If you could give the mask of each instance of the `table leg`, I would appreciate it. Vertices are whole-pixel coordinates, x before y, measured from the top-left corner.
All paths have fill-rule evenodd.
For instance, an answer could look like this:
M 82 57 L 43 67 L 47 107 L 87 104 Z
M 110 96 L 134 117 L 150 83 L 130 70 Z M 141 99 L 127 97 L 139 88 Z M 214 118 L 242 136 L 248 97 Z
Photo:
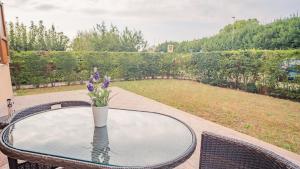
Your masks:
M 12 169 L 17 169 L 17 160 L 12 158 L 8 157 L 9 168 Z

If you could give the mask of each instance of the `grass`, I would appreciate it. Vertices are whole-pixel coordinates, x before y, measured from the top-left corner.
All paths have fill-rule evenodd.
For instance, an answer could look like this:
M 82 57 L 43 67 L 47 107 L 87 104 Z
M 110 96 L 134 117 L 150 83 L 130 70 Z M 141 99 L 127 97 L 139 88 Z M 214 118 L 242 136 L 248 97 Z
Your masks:
M 261 95 L 223 88 L 215 87 L 191 81 L 171 80 L 147 80 L 143 81 L 116 82 L 114 85 L 150 98 L 193 114 L 208 120 L 212 121 L 241 132 L 294 152 L 300 154 L 300 103 L 293 102 L 288 100 L 284 100 Z
M 15 94 L 18 96 L 29 95 L 31 95 L 45 93 L 60 92 L 65 91 L 78 90 L 85 89 L 86 87 L 86 85 L 73 85 L 69 86 L 64 86 L 48 88 L 42 88 L 28 89 L 24 89 L 16 90 Z
M 300 103 L 294 102 L 287 100 L 279 99 L 261 95 L 248 93 L 240 91 L 216 87 L 190 81 L 174 80 L 146 80 L 142 81 L 136 81 L 114 82 L 113 85 L 153 99 L 163 103 L 193 114 L 208 120 L 212 121 L 241 132 L 294 152 L 300 154 Z M 29 89 L 16 91 L 17 95 L 24 95 L 64 91 L 81 89 L 85 89 L 85 85 L 76 85 L 74 86 L 66 86 L 51 88 Z

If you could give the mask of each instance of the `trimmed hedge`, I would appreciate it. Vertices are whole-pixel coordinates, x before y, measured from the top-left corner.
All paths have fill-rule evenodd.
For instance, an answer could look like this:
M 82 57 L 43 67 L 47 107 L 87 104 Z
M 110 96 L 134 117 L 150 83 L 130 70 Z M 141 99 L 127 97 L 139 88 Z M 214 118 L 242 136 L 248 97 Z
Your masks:
M 201 82 L 216 86 L 240 89 L 250 92 L 266 94 L 277 97 L 300 100 L 300 83 L 299 76 L 292 79 L 289 77 L 287 72 L 289 68 L 283 68 L 284 62 L 292 60 L 300 60 L 300 50 L 279 50 L 277 51 L 251 50 L 245 51 L 229 51 L 187 54 L 169 53 L 150 53 L 128 52 L 60 52 L 56 51 L 48 52 L 40 52 L 32 51 L 11 53 L 12 58 L 11 67 L 12 79 L 13 83 L 17 88 L 24 84 L 31 84 L 38 88 L 42 84 L 47 84 L 51 83 L 54 86 L 56 82 L 68 82 L 68 84 L 74 81 L 83 81 L 88 79 L 93 67 L 98 67 L 102 75 L 108 75 L 117 80 L 135 80 L 161 78 L 175 78 L 196 79 Z M 293 66 L 294 71 L 300 72 L 300 66 Z
M 300 50 L 249 50 L 245 51 L 230 51 L 216 52 L 200 53 L 194 54 L 191 61 L 195 68 L 195 75 L 199 81 L 217 86 L 226 87 L 244 90 L 249 92 L 266 94 L 277 97 L 296 100 L 300 101 L 300 65 L 294 65 L 293 67 L 286 68 L 284 63 L 294 60 L 298 60 L 300 63 Z M 289 69 L 298 72 L 298 76 L 292 79 L 290 78 L 288 73 Z
M 60 51 L 44 52 L 29 51 L 25 52 L 21 52 L 11 53 L 12 59 L 11 65 L 12 81 L 15 86 L 20 87 L 20 85 L 31 84 L 37 87 L 42 84 L 45 84 L 59 82 L 68 82 L 69 84 L 73 81 L 80 81 L 87 80 L 93 69 L 93 67 L 97 67 L 101 72 L 101 74 L 111 76 L 112 79 L 133 80 L 162 77 L 168 78 L 172 77 L 177 78 L 183 77 L 187 75 L 187 71 L 191 56 L 188 54 L 172 54 L 150 53 L 128 52 L 58 52 Z

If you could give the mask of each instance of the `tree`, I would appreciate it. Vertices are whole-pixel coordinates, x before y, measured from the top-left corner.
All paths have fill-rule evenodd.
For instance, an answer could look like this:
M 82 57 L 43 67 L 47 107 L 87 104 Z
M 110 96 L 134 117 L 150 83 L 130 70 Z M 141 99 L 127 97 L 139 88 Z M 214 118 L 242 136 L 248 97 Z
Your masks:
M 9 41 L 9 47 L 13 49 L 16 49 L 16 38 L 15 31 L 15 27 L 13 22 L 10 22 L 9 25 L 9 37 L 8 35 Z
M 49 51 L 53 50 L 58 51 L 62 51 L 66 50 L 70 39 L 61 32 L 57 32 L 54 25 L 51 26 L 51 28 L 47 29 L 44 25 L 42 21 L 39 21 L 38 25 L 36 25 L 32 20 L 31 22 L 29 27 L 28 27 L 24 24 L 19 22 L 17 17 L 17 19 L 15 23 L 11 22 L 9 24 L 9 29 L 8 33 L 9 33 L 8 40 L 9 38 L 10 49 L 14 51 L 19 51 L 38 50 L 42 50 Z
M 97 24 L 93 29 L 86 31 L 79 31 L 77 35 L 73 41 L 72 46 L 73 50 L 78 51 L 84 50 L 87 51 L 120 51 L 133 52 L 143 50 L 147 46 L 147 42 L 144 40 L 143 35 L 141 31 L 131 30 L 127 27 L 121 32 L 115 25 L 111 25 L 108 29 L 104 22 L 100 23 L 102 24 Z
M 173 44 L 176 52 L 189 52 L 212 51 L 232 50 L 245 49 L 251 49 L 255 48 L 260 49 L 288 49 L 292 48 L 295 49 L 300 48 L 300 18 L 298 15 L 294 15 L 288 18 L 275 20 L 274 22 L 264 25 L 260 24 L 257 19 L 239 20 L 231 24 L 227 25 L 222 29 L 216 35 L 209 37 L 190 41 L 176 42 L 166 42 L 161 44 L 157 46 L 157 51 L 162 51 L 166 52 L 168 44 Z
M 33 23 L 35 22 L 31 21 L 31 24 L 29 28 L 28 35 L 28 47 L 29 51 L 30 49 L 34 49 L 36 44 L 37 28 L 37 26 Z

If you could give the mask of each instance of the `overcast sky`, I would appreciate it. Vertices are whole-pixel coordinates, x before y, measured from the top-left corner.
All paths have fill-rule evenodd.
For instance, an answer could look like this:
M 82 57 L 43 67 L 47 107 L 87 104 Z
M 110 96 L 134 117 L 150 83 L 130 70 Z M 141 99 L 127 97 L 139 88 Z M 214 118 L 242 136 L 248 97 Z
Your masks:
M 43 20 L 46 26 L 54 24 L 60 32 L 62 31 L 71 38 L 75 37 L 78 30 L 84 30 L 92 28 L 95 24 L 104 21 L 108 23 L 112 23 L 122 29 L 126 26 L 132 29 L 141 30 L 144 34 L 146 40 L 153 44 L 167 40 L 176 40 L 176 41 L 197 39 L 203 37 L 210 36 L 216 33 L 225 25 L 233 22 L 232 15 L 239 19 L 257 18 L 261 23 L 267 23 L 272 21 L 277 18 L 287 17 L 300 11 L 300 0 L 43 0 L 1 0 L 4 4 L 6 17 L 7 21 L 15 21 L 16 16 L 21 21 L 27 24 L 32 20 L 36 22 L 39 20 Z

